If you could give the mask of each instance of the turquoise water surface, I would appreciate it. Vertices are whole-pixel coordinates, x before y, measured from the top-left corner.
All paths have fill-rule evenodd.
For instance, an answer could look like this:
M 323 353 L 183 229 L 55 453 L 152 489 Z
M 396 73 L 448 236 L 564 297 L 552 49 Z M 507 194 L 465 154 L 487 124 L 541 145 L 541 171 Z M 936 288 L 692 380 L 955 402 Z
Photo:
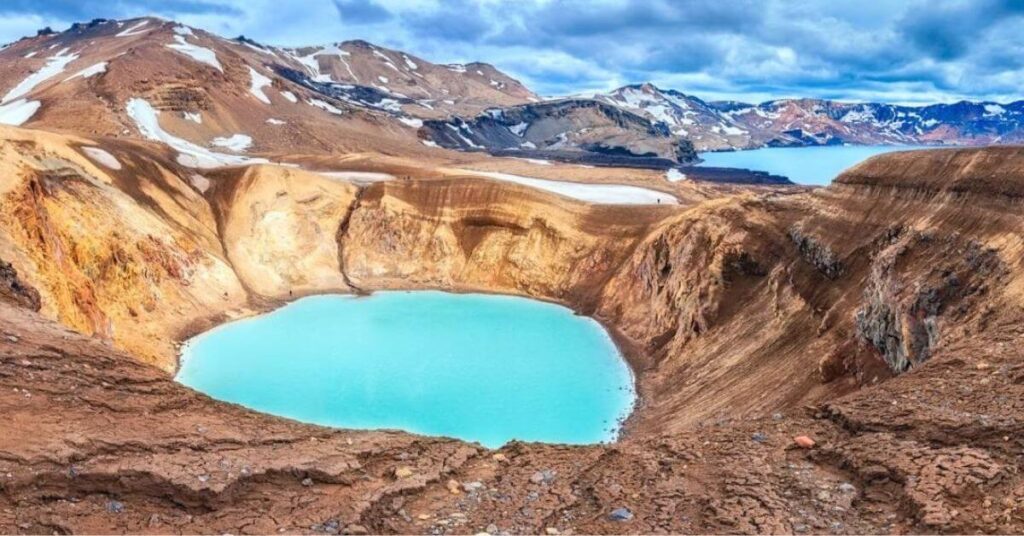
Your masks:
M 767 148 L 738 151 L 701 153 L 700 157 L 704 160 L 700 165 L 707 166 L 740 168 L 766 172 L 787 177 L 795 183 L 806 185 L 827 185 L 844 170 L 874 155 L 895 151 L 924 149 L 931 147 L 913 146 L 850 146 L 827 146 L 780 148 Z
M 357 429 L 395 428 L 421 434 L 457 437 L 495 448 L 512 439 L 547 442 L 584 444 L 615 440 L 620 421 L 630 413 L 635 395 L 630 371 L 610 337 L 597 322 L 554 304 L 516 297 L 419 291 L 415 292 L 379 292 L 367 297 L 332 295 L 308 297 L 261 316 L 229 323 L 191 339 L 183 351 L 178 381 L 215 398 L 243 405 L 253 409 L 316 424 Z

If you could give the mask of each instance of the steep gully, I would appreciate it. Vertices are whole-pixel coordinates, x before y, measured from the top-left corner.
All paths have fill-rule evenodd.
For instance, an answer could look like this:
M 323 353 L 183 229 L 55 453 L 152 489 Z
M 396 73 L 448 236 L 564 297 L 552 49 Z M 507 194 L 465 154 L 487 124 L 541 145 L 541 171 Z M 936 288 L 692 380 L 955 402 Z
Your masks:
M 289 286 L 254 286 L 260 262 L 280 273 L 305 267 L 286 255 L 250 256 L 235 232 L 257 230 L 272 207 L 303 207 L 297 240 L 286 245 L 305 251 L 305 239 L 334 236 L 334 249 L 321 251 L 345 280 L 320 279 L 326 288 L 438 288 L 516 293 L 564 302 L 613 326 L 631 356 L 645 401 L 616 445 L 585 447 L 512 444 L 494 453 L 451 440 L 414 437 L 404 433 L 327 430 L 260 415 L 192 393 L 97 338 L 85 338 L 25 309 L 0 306 L 0 403 L 9 417 L 8 433 L 0 441 L 0 525 L 5 531 L 250 532 L 538 532 L 548 528 L 581 532 L 740 532 L 1019 531 L 1024 525 L 1024 485 L 1019 474 L 1024 388 L 1019 349 L 1021 273 L 1019 193 L 970 189 L 960 170 L 1017 166 L 1022 159 L 1014 153 L 963 151 L 956 158 L 892 156 L 862 166 L 825 191 L 794 197 L 746 194 L 714 200 L 688 209 L 591 207 L 514 186 L 468 180 L 399 181 L 358 188 L 321 183 L 316 195 L 286 189 L 274 168 L 225 171 L 209 196 L 225 256 L 250 294 L 269 304 L 288 297 Z M 7 287 L 22 290 L 42 281 L 12 269 L 3 271 Z M 807 451 L 791 447 L 796 434 L 814 436 L 819 446 Z M 930 165 L 931 184 L 911 180 Z M 98 304 L 109 290 L 96 286 Z

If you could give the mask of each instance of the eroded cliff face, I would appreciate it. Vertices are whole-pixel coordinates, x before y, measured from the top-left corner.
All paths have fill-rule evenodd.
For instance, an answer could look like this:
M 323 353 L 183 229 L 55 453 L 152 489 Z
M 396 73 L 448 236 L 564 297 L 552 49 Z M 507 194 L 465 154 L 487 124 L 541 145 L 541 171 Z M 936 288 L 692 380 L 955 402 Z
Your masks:
M 562 302 L 587 309 L 606 280 L 655 222 L 675 211 L 667 207 L 648 207 L 642 212 L 610 207 L 596 207 L 518 186 L 473 179 L 452 179 L 427 182 L 405 181 L 375 184 L 363 192 L 343 234 L 338 237 L 344 248 L 343 267 L 349 278 L 362 288 L 394 288 L 433 287 L 523 294 Z
M 1024 155 L 1013 149 L 893 154 L 857 166 L 830 188 L 793 196 L 740 191 L 684 207 L 613 207 L 588 205 L 512 184 L 403 170 L 402 179 L 360 187 L 297 169 L 269 166 L 226 169 L 197 178 L 152 147 L 104 139 L 100 145 L 122 164 L 120 171 L 101 167 L 80 152 L 89 140 L 5 129 L 0 154 L 0 327 L 0 400 L 15 432 L 0 439 L 0 471 L 13 474 L 0 491 L 0 527 L 13 530 L 142 531 L 478 532 L 491 524 L 511 532 L 538 532 L 548 527 L 588 532 L 782 532 L 805 529 L 845 532 L 1018 530 L 1024 526 L 1024 488 L 1014 468 L 1022 454 L 1021 434 L 1019 341 L 1024 291 L 1020 175 Z M 633 355 L 642 401 L 620 444 L 585 448 L 516 444 L 493 454 L 458 442 L 392 433 L 330 432 L 240 410 L 188 391 L 142 361 L 173 370 L 178 340 L 213 320 L 257 311 L 302 293 L 431 287 L 513 293 L 561 302 L 604 321 Z M 797 433 L 813 435 L 820 445 L 810 452 L 788 448 Z M 609 512 L 630 507 L 631 521 L 614 520 Z

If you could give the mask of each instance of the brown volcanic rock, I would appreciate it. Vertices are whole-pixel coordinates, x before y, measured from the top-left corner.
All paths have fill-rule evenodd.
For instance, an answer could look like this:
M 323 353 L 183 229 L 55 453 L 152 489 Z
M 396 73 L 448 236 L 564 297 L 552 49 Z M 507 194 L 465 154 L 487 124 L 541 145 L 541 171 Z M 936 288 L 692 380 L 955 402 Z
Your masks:
M 1024 529 L 1021 431 L 1022 221 L 1010 186 L 947 191 L 930 183 L 967 175 L 972 162 L 992 162 L 992 173 L 1019 162 L 1012 154 L 988 150 L 957 153 L 953 164 L 938 165 L 935 152 L 898 154 L 864 164 L 875 184 L 846 177 L 835 187 L 787 197 L 756 189 L 681 206 L 593 206 L 512 184 L 448 175 L 425 164 L 409 178 L 357 187 L 296 170 L 270 166 L 228 169 L 195 177 L 153 145 L 5 129 L 0 147 L 0 255 L 41 298 L 41 314 L 0 304 L 0 402 L 7 424 L 0 438 L 0 529 L 6 532 L 478 532 L 493 524 L 498 530 L 533 534 L 549 528 L 580 533 L 719 532 L 1019 532 Z M 214 318 L 264 308 L 291 289 L 336 291 L 345 282 L 361 289 L 435 287 L 527 294 L 593 313 L 615 331 L 635 369 L 642 399 L 618 444 L 581 447 L 515 444 L 502 448 L 503 463 L 475 445 L 398 433 L 330 430 L 261 415 L 190 392 L 146 360 L 173 369 L 175 341 Z M 858 319 L 859 310 L 894 310 L 896 322 L 867 322 L 916 349 L 923 324 L 929 349 L 896 378 Z M 119 172 L 85 157 L 82 147 L 97 144 L 124 165 Z M 832 274 L 810 251 L 825 251 L 844 269 Z M 794 449 L 793 436 L 814 437 L 816 449 Z M 472 485 L 453 495 L 446 484 L 451 480 Z M 931 179 L 914 179 L 918 168 L 938 171 Z M 275 221 L 290 231 L 287 239 L 274 235 Z M 389 160 L 383 171 L 414 170 Z M 949 271 L 962 283 L 943 287 Z

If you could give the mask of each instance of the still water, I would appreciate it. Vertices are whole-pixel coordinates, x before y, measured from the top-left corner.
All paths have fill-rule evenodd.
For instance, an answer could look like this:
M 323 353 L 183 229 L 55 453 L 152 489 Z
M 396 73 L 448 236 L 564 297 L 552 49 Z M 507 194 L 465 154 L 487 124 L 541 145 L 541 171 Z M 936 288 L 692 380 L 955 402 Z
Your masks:
M 308 297 L 261 316 L 228 323 L 191 339 L 185 346 L 177 381 L 216 398 L 268 413 L 316 424 L 357 429 L 400 429 L 421 434 L 455 437 L 497 447 L 512 439 L 560 443 L 585 444 L 615 440 L 621 420 L 630 414 L 635 396 L 631 372 L 608 334 L 597 322 L 557 305 L 518 297 L 421 291 L 413 292 L 379 292 L 367 297 L 332 295 Z
M 740 168 L 766 172 L 787 177 L 795 183 L 805 185 L 827 185 L 844 170 L 874 155 L 895 151 L 925 149 L 930 147 L 914 146 L 851 146 L 826 146 L 783 148 L 771 148 L 726 152 L 713 152 L 700 154 L 705 166 Z

